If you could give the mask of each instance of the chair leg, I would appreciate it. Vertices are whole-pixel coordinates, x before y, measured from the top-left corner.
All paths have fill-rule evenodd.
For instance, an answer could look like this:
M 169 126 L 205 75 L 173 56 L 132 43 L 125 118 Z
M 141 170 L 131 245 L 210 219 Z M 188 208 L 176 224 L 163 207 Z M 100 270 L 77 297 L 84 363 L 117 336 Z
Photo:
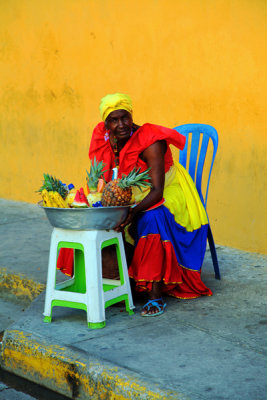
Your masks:
M 214 241 L 211 229 L 209 224 L 208 228 L 208 232 L 207 236 L 209 244 L 210 250 L 214 268 L 215 274 L 215 278 L 219 280 L 221 279 L 221 277 L 219 267 L 216 250 Z

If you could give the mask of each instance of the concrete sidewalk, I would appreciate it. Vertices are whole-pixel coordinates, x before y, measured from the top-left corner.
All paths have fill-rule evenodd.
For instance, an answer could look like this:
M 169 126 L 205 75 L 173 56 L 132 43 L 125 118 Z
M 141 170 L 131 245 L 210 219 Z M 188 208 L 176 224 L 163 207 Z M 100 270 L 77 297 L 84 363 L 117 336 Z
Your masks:
M 168 305 L 164 314 L 156 318 L 141 318 L 139 311 L 145 299 L 135 300 L 136 314 L 130 317 L 121 306 L 111 306 L 106 311 L 106 328 L 98 330 L 88 330 L 85 311 L 54 307 L 52 324 L 45 324 L 43 320 L 44 296 L 50 240 L 52 229 L 43 211 L 34 205 L 0 200 L 0 294 L 6 299 L 16 298 L 31 304 L 13 323 L 6 328 L 1 347 L 1 367 L 5 369 L 74 399 L 163 399 L 220 400 L 224 399 L 261 400 L 267 399 L 266 352 L 266 304 L 267 256 L 239 251 L 224 247 L 217 248 L 222 277 L 221 281 L 215 280 L 210 254 L 207 250 L 203 268 L 202 279 L 215 295 L 186 301 L 166 297 Z

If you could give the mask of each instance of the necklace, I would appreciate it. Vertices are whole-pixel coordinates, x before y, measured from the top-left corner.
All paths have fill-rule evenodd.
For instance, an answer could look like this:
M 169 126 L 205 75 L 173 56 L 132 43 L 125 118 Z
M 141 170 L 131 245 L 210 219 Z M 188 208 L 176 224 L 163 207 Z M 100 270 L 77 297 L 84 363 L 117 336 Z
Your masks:
M 115 166 L 118 167 L 119 167 L 119 155 L 121 148 L 119 151 L 118 142 L 118 141 L 116 137 L 114 136 L 111 143 L 115 157 Z M 130 134 L 130 138 L 132 136 L 134 132 L 133 133 L 133 129 Z M 105 140 L 107 140 L 106 138 L 105 136 Z M 112 143 L 113 141 L 113 145 Z
M 115 166 L 118 167 L 119 165 L 119 153 L 117 139 L 118 138 L 114 137 L 113 142 L 114 142 L 113 147 L 113 149 L 115 157 Z

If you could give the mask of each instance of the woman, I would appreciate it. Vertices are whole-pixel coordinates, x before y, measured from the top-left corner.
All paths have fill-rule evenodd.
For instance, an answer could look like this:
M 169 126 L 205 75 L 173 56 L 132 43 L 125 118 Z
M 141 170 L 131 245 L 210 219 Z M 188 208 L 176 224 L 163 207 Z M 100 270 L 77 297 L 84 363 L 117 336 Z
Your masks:
M 128 174 L 135 166 L 143 171 L 150 167 L 150 172 L 152 188 L 141 192 L 134 190 L 137 205 L 131 209 L 126 219 L 116 230 L 123 231 L 130 223 L 132 228 L 126 232 L 126 239 L 131 242 L 130 231 L 134 238 L 135 251 L 129 270 L 129 276 L 135 280 L 137 291 L 147 291 L 149 300 L 144 306 L 141 315 L 148 317 L 162 314 L 166 305 L 161 296 L 163 292 L 178 298 L 188 299 L 213 294 L 202 282 L 200 274 L 206 247 L 208 222 L 206 213 L 193 182 L 186 170 L 179 163 L 174 163 L 169 145 L 171 144 L 182 150 L 185 144 L 185 137 L 173 130 L 152 124 L 136 125 L 132 118 L 132 102 L 128 95 L 117 93 L 112 95 L 107 95 L 101 100 L 100 111 L 103 122 L 99 123 L 94 130 L 89 151 L 89 158 L 104 162 L 106 171 L 105 176 L 106 181 L 112 180 L 112 168 L 117 167 L 119 177 L 123 174 Z

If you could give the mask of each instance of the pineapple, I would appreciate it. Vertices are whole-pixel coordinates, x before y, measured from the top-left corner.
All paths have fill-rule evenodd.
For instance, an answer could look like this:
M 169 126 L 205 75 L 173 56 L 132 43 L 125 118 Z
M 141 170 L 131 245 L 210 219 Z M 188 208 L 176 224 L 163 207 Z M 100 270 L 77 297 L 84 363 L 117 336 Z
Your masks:
M 62 184 L 62 182 L 51 175 L 43 173 L 44 179 L 43 184 L 38 191 L 38 192 L 42 193 L 42 192 L 44 189 L 48 191 L 46 192 L 58 192 L 61 197 L 62 197 L 64 201 L 66 197 L 68 193 L 68 192 L 67 188 Z
M 87 178 L 86 176 L 87 183 L 89 190 L 89 194 L 87 195 L 87 199 L 90 206 L 92 206 L 92 204 L 101 200 L 102 194 L 97 191 L 98 182 L 99 180 L 106 171 L 103 171 L 104 167 L 103 161 L 98 162 L 96 161 L 96 157 L 94 157 L 94 161 L 91 161 L 91 165 L 90 172 L 86 171 L 87 173 Z
M 127 176 L 123 175 L 121 179 L 115 179 L 109 182 L 105 187 L 103 191 L 101 201 L 103 206 L 123 206 L 131 204 L 132 194 L 132 186 L 136 186 L 140 189 L 147 186 L 151 187 L 151 183 L 147 181 L 150 177 L 148 173 L 149 169 L 139 174 L 140 168 L 137 171 L 135 167 Z

